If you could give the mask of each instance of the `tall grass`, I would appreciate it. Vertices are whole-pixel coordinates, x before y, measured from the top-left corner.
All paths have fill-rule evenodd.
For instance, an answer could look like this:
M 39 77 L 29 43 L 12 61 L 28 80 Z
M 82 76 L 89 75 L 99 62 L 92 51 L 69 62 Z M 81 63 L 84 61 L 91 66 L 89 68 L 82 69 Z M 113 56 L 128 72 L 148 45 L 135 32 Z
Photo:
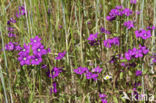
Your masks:
M 20 66 L 17 53 L 13 53 L 12 51 L 0 51 L 0 59 L 2 59 L 2 63 L 0 65 L 0 72 L 1 84 L 0 89 L 4 95 L 0 101 L 8 103 L 23 103 L 27 102 L 32 103 L 100 103 L 99 93 L 105 93 L 109 102 L 120 103 L 126 103 L 127 101 L 122 99 L 122 92 L 131 93 L 133 88 L 133 84 L 138 81 L 142 81 L 141 86 L 142 93 L 152 92 L 153 87 L 147 88 L 146 78 L 143 77 L 148 74 L 143 75 L 141 78 L 135 78 L 135 70 L 140 69 L 139 65 L 137 68 L 130 69 L 124 68 L 117 64 L 114 65 L 109 62 L 114 55 L 128 51 L 139 44 L 135 36 L 134 32 L 140 28 L 146 28 L 149 21 L 145 21 L 148 16 L 145 12 L 146 5 L 150 4 L 145 0 L 139 1 L 137 5 L 132 6 L 128 0 L 122 0 L 118 1 L 112 0 L 51 0 L 21 0 L 19 1 L 10 0 L 6 1 L 0 1 L 0 11 L 2 11 L 0 15 L 0 25 L 1 45 L 0 49 L 5 48 L 5 45 L 10 41 L 15 42 L 15 41 L 22 45 L 29 42 L 29 40 L 37 35 L 43 39 L 41 41 L 46 48 L 50 47 L 51 51 L 49 54 L 44 57 L 43 65 L 45 63 L 50 70 L 54 67 L 59 67 L 63 69 L 63 71 L 56 79 L 49 78 L 46 73 L 48 71 L 40 66 Z M 130 8 L 134 10 L 141 10 L 142 12 L 139 16 L 134 14 L 136 22 L 136 28 L 131 30 L 128 30 L 123 27 L 123 21 L 133 20 L 133 17 L 125 18 L 121 18 L 117 21 L 109 22 L 105 19 L 111 9 L 121 4 L 126 8 Z M 103 70 L 96 82 L 92 80 L 86 80 L 86 77 L 77 75 L 72 71 L 80 66 L 87 67 L 90 69 L 100 66 Z M 102 41 L 112 37 L 116 34 L 119 34 L 122 38 L 120 47 L 105 48 Z M 6 28 L 8 27 L 7 22 L 12 17 L 16 18 L 16 23 L 10 26 L 15 27 L 16 38 L 8 38 L 8 32 Z M 87 39 L 89 34 L 99 33 L 100 39 L 100 45 L 92 46 L 89 45 Z M 27 12 L 24 16 L 17 18 L 15 16 L 16 10 L 23 5 Z M 54 60 L 58 53 L 66 50 L 66 57 L 60 60 Z M 138 61 L 142 64 L 141 70 L 144 73 L 150 60 L 148 58 L 147 62 L 142 60 Z M 50 90 L 53 86 L 54 80 L 57 84 L 58 94 L 50 94 Z M 112 32 L 112 34 L 108 35 L 100 33 L 100 28 L 102 27 Z M 152 1 L 154 4 L 154 16 L 149 18 L 153 18 L 153 25 L 156 21 L 156 1 Z M 155 31 L 153 31 L 152 43 L 149 41 L 153 46 L 152 51 L 154 54 L 155 36 Z M 112 74 L 112 80 L 104 80 L 105 75 L 110 73 Z M 151 71 L 155 71 L 153 66 L 151 66 Z M 152 6 L 149 10 L 153 10 Z

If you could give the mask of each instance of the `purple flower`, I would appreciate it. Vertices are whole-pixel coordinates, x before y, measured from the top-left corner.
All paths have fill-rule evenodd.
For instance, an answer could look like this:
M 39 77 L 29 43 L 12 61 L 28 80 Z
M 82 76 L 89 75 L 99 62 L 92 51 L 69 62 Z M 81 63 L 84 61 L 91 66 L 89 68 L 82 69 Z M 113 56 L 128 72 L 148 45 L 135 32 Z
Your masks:
M 126 21 L 125 23 L 124 21 L 124 26 L 128 29 L 134 28 L 134 26 L 133 21 Z
M 31 59 L 32 59 L 31 62 L 32 65 L 39 65 L 42 61 L 42 57 L 38 55 L 33 55 Z
M 16 37 L 16 34 L 10 33 L 8 33 L 8 37 Z
M 142 38 L 143 39 L 147 39 L 151 37 L 151 31 L 149 30 L 144 33 L 143 32 L 141 36 Z
M 102 103 L 107 103 L 107 100 L 105 99 L 101 99 Z
M 133 48 L 132 52 L 133 50 L 133 54 L 136 58 L 140 57 L 143 57 L 142 50 L 134 48 Z
M 101 33 L 110 34 L 111 34 L 110 31 L 106 30 L 105 28 L 101 27 L 100 29 Z
M 5 45 L 5 50 L 11 51 L 15 49 L 15 45 L 11 42 L 9 42 L 9 43 Z
M 105 94 L 99 94 L 99 97 L 102 98 L 106 98 L 107 95 Z
M 63 71 L 59 68 L 55 67 L 51 70 L 51 74 L 50 72 L 47 73 L 49 77 L 53 78 L 58 77 L 58 75 Z
M 141 76 L 142 75 L 142 71 L 138 70 L 136 72 L 136 76 Z
M 29 54 L 30 50 L 30 45 L 28 45 L 24 44 L 23 47 L 23 49 L 17 54 L 20 55 L 25 55 Z
M 66 52 L 67 51 L 62 52 L 64 53 L 58 53 L 58 56 L 54 59 L 59 60 L 61 59 L 65 56 Z
M 104 39 L 103 43 L 106 48 L 111 48 L 111 42 L 110 44 L 109 39 L 105 40 Z
M 45 69 L 47 68 L 47 65 L 43 64 L 45 65 L 41 65 L 43 66 L 40 68 Z
M 111 48 L 112 45 L 119 45 L 119 38 L 117 37 L 113 37 L 115 38 L 108 39 L 103 41 L 105 47 L 107 48 Z
M 41 40 L 42 39 L 37 36 L 35 36 L 35 37 L 30 39 L 31 42 L 29 43 L 33 46 L 40 45 L 42 43 L 40 42 Z
M 131 55 L 130 54 L 126 52 L 125 54 L 125 58 L 128 60 L 131 60 Z
M 80 75 L 89 71 L 88 68 L 84 67 L 77 67 L 79 68 L 75 69 L 74 70 L 75 73 Z
M 25 10 L 24 6 L 20 6 L 18 10 L 17 12 L 16 10 L 16 16 L 17 18 L 21 17 L 21 16 L 26 14 L 26 10 Z
M 138 16 L 141 12 L 142 11 L 136 11 L 136 13 Z
M 108 21 L 112 21 L 116 19 L 116 16 L 106 16 L 106 18 Z
M 92 69 L 92 72 L 95 72 L 100 73 L 102 71 L 102 67 L 101 69 L 98 65 L 97 67 Z
M 131 5 L 132 4 L 136 4 L 137 2 L 137 0 L 130 0 Z
M 39 44 L 35 46 L 32 46 L 33 54 L 36 55 L 42 56 L 43 55 L 47 54 L 46 48 L 45 50 L 44 47 L 42 44 Z
M 149 26 L 148 25 L 147 30 L 155 30 L 156 28 L 155 26 L 151 26 L 153 27 Z
M 59 29 L 62 29 L 62 25 L 59 25 Z
M 9 32 L 13 32 L 14 30 L 14 28 L 13 27 L 9 27 L 7 28 Z
M 10 18 L 10 20 L 8 20 L 7 24 L 10 25 L 12 23 L 16 23 L 16 20 L 14 18 Z
M 52 49 L 48 48 L 46 49 L 47 53 L 50 53 L 52 51 L 50 50 Z
M 151 31 L 149 30 L 147 31 L 143 29 L 139 30 L 136 30 L 135 32 L 136 38 L 141 37 L 139 38 L 146 39 L 147 39 L 151 37 Z
M 22 47 L 20 45 L 16 45 L 18 46 L 15 46 L 15 50 L 18 51 L 22 50 Z
M 98 33 L 94 33 L 96 34 L 90 34 L 90 36 L 88 38 L 89 41 L 95 41 L 93 40 L 97 39 L 98 35 Z
M 50 94 L 55 93 L 57 93 L 56 82 L 53 82 L 53 88 L 50 89 Z
M 19 62 L 20 60 L 20 65 L 23 65 L 21 66 L 26 65 L 30 65 L 31 56 L 24 54 L 26 55 L 20 55 L 20 57 L 18 57 Z
M 148 49 L 144 46 L 139 45 L 140 51 L 141 49 L 143 54 L 147 54 L 149 51 L 149 49 Z
M 131 12 L 133 11 L 128 8 L 126 8 L 123 10 L 123 14 L 126 16 L 128 16 L 132 15 L 133 12 Z
M 95 74 L 91 72 L 87 72 L 86 75 L 86 79 L 92 79 L 97 80 L 98 74 Z
M 126 64 L 124 63 L 119 64 L 123 67 L 126 67 Z

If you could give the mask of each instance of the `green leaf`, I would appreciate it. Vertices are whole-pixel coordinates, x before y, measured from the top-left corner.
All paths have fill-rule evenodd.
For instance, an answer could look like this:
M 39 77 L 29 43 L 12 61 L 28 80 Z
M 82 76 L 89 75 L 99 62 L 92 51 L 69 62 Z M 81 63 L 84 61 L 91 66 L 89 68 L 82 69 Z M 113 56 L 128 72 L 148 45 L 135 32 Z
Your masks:
M 121 60 L 119 61 L 121 62 L 127 62 L 127 59 L 123 59 Z
M 120 75 L 120 79 L 123 79 L 123 72 L 121 72 Z
M 113 36 L 120 36 L 120 34 L 118 33 L 114 33 Z
M 130 72 L 129 70 L 128 73 L 131 77 L 132 73 L 131 70 Z
M 116 103 L 118 103 L 118 101 L 116 97 L 113 97 L 113 101 Z
M 147 73 L 148 71 L 148 69 L 144 69 L 143 71 L 143 75 Z

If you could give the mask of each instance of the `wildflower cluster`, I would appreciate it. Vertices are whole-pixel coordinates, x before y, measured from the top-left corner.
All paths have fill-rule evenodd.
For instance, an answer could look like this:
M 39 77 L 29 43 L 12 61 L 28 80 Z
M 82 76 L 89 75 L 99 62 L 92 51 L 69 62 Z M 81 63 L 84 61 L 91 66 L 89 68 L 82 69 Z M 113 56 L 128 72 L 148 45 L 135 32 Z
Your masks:
M 16 33 L 15 35 L 14 30 L 16 28 L 12 27 L 11 28 L 11 24 L 12 24 L 16 23 L 16 19 L 14 19 L 13 17 L 9 19 L 7 23 L 9 27 L 7 28 L 8 30 L 8 37 L 16 37 Z M 24 6 L 19 6 L 18 12 L 17 10 L 16 12 L 16 16 L 17 18 L 21 17 L 21 16 L 26 14 L 26 10 L 25 10 Z
M 76 69 L 74 69 L 74 71 L 75 73 L 80 75 L 85 74 L 86 78 L 86 79 L 90 79 L 97 80 L 97 78 L 100 72 L 101 74 L 102 70 L 102 67 L 101 69 L 98 65 L 97 67 L 92 69 L 92 72 L 90 72 L 88 68 L 84 67 L 79 67 Z
M 140 30 L 136 30 L 135 32 L 136 38 L 138 38 L 147 39 L 151 37 L 151 31 L 149 30 L 145 31 L 147 30 L 142 29 Z
M 16 20 L 14 18 L 10 18 L 10 20 L 8 20 L 7 24 L 10 26 L 6 29 L 8 29 L 8 37 L 16 37 L 16 34 L 14 34 L 14 29 L 15 28 L 11 27 L 11 23 L 12 24 L 16 23 Z
M 121 6 L 116 6 L 114 10 L 113 8 L 109 13 L 109 14 L 106 18 L 108 21 L 112 21 L 116 19 L 117 16 L 124 16 L 122 15 L 128 16 L 132 15 L 132 10 L 128 9 L 130 8 L 125 8 L 125 9 Z
M 132 60 L 130 59 L 135 58 L 144 57 L 142 56 L 146 54 L 150 51 L 144 46 L 139 45 L 139 49 L 134 48 L 131 50 L 132 49 L 127 50 L 129 51 L 124 54 L 124 55 L 127 60 Z
M 105 47 L 107 48 L 111 48 L 113 44 L 114 45 L 120 46 L 119 45 L 119 38 L 117 37 L 113 37 L 115 38 L 111 38 L 103 41 Z
M 110 34 L 111 34 L 111 32 L 102 27 L 100 29 L 101 33 Z
M 94 45 L 99 44 L 98 39 L 97 41 L 98 35 L 98 33 L 94 33 L 96 34 L 90 34 L 88 38 L 89 43 L 88 41 L 88 43 L 93 46 Z
M 134 28 L 134 24 L 133 23 L 135 22 L 131 21 L 127 21 L 123 23 L 125 24 L 124 25 L 129 31 L 129 29 Z
M 108 95 L 104 94 L 99 94 L 100 100 L 101 98 L 102 103 L 107 103 L 106 96 Z
M 24 44 L 22 49 L 19 51 L 18 56 L 19 54 L 18 60 L 19 60 L 21 65 L 23 66 L 24 65 L 39 65 L 42 61 L 42 56 L 47 54 L 49 51 L 50 53 L 49 49 L 45 49 L 41 42 L 40 43 L 41 37 L 40 39 L 37 35 L 35 38 L 31 38 L 30 41 L 31 41 L 28 45 Z M 32 50 L 32 54 L 30 57 L 31 48 Z

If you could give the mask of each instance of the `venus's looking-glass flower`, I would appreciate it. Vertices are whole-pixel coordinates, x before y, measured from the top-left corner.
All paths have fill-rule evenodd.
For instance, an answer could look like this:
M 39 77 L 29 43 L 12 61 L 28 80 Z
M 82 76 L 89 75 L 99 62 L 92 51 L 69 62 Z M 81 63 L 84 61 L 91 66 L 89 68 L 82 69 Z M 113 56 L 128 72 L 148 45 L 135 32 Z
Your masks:
M 137 0 L 130 0 L 131 5 L 132 4 L 136 4 L 137 2 Z
M 23 66 L 24 65 L 30 65 L 31 64 L 30 59 L 31 61 L 31 56 L 24 54 L 25 55 L 20 55 L 20 57 L 18 57 L 18 61 L 19 60 L 21 65 Z
M 89 71 L 88 68 L 84 67 L 77 67 L 79 68 L 75 69 L 74 70 L 75 73 L 80 75 Z
M 90 34 L 88 38 L 89 41 L 93 41 L 93 40 L 97 39 L 98 35 L 98 33 L 94 33 L 96 34 Z
M 23 47 L 23 49 L 17 54 L 20 55 L 28 55 L 30 52 L 30 45 L 28 45 L 24 44 Z
M 40 42 L 41 40 L 42 39 L 37 36 L 34 36 L 36 37 L 30 39 L 30 44 L 33 46 L 40 45 L 42 43 Z
M 16 34 L 12 33 L 8 33 L 8 37 L 16 37 Z
M 34 55 L 38 55 L 41 56 L 47 54 L 46 48 L 45 50 L 44 47 L 41 43 L 40 45 L 37 45 L 32 47 L 33 53 Z
M 124 10 L 123 6 L 116 6 L 115 9 L 113 9 L 110 11 L 108 16 L 106 16 L 106 18 L 108 21 L 112 21 L 116 19 L 117 16 L 124 16 L 122 15 L 128 16 L 132 15 L 133 12 L 131 12 L 133 11 L 128 8 L 125 8 Z
M 98 74 L 95 74 L 91 72 L 87 72 L 86 75 L 86 79 L 90 79 L 97 80 Z
M 92 69 L 92 72 L 95 72 L 100 73 L 102 71 L 102 67 L 101 69 L 98 65 L 97 67 Z
M 13 32 L 14 30 L 14 28 L 13 27 L 9 27 L 7 28 L 9 32 Z
M 16 12 L 16 16 L 17 18 L 21 17 L 21 16 L 26 14 L 26 10 L 25 10 L 24 6 L 19 6 L 18 12 L 17 10 Z
M 54 59 L 59 60 L 61 59 L 65 56 L 66 52 L 67 51 L 62 52 L 64 53 L 58 53 L 58 56 Z
M 101 33 L 110 34 L 111 34 L 111 32 L 102 27 L 100 29 Z
M 103 41 L 105 47 L 107 48 L 111 48 L 112 45 L 117 45 L 118 47 L 120 43 L 119 42 L 119 38 L 117 37 L 113 37 L 115 38 L 111 38 Z
M 147 30 L 155 30 L 156 28 L 155 26 L 149 26 L 148 25 Z
M 7 24 L 10 25 L 12 23 L 16 23 L 16 20 L 14 18 L 10 18 L 10 20 L 8 20 Z
M 136 72 L 136 76 L 141 76 L 142 75 L 142 71 L 138 70 Z
M 147 30 L 142 29 L 140 30 L 136 30 L 135 32 L 136 38 L 140 38 L 139 37 L 143 39 L 147 39 L 151 37 L 152 35 L 151 36 L 151 31 L 149 30 L 145 31 Z
M 33 55 L 31 59 L 31 64 L 34 65 L 39 65 L 42 61 L 42 57 L 38 55 Z
M 126 21 L 125 23 L 124 21 L 124 26 L 128 29 L 134 28 L 134 26 L 133 21 Z
M 53 88 L 50 88 L 50 94 L 54 93 L 58 93 L 57 92 L 56 82 L 53 82 Z
M 51 70 L 51 73 L 50 71 L 47 73 L 49 77 L 53 78 L 58 77 L 58 75 L 63 71 L 59 68 L 55 67 Z
M 106 98 L 107 95 L 105 94 L 99 94 L 99 97 L 102 98 Z
M 11 42 L 9 42 L 9 43 L 5 45 L 5 50 L 11 51 L 15 49 L 15 45 Z

